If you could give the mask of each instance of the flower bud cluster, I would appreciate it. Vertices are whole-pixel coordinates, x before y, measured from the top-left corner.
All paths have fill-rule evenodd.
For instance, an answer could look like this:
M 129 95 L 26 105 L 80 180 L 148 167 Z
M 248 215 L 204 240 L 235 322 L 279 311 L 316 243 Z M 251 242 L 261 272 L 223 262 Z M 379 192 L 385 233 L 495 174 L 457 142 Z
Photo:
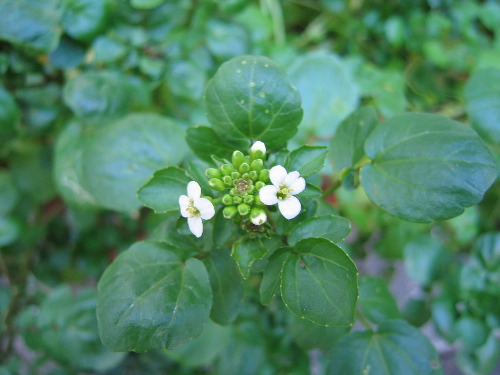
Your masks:
M 209 180 L 209 184 L 211 188 L 219 192 L 225 192 L 222 196 L 221 201 L 224 206 L 223 214 L 226 219 L 232 219 L 236 217 L 247 218 L 255 225 L 260 225 L 266 222 L 267 218 L 264 208 L 264 206 L 259 197 L 259 190 L 266 185 L 269 180 L 269 171 L 264 165 L 266 153 L 265 145 L 261 142 L 256 142 L 252 147 L 249 155 L 245 155 L 240 151 L 234 151 L 230 162 L 223 164 L 218 168 L 208 168 L 205 173 Z

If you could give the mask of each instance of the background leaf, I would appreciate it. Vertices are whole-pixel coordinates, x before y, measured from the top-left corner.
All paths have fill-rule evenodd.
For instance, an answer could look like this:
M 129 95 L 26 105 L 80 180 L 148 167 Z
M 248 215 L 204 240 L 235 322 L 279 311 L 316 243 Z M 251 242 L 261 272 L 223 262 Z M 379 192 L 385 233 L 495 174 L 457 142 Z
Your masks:
M 211 156 L 213 155 L 230 160 L 232 153 L 235 149 L 235 147 L 227 145 L 215 132 L 211 127 L 204 126 L 189 127 L 186 132 L 186 141 L 189 146 L 197 156 L 206 161 L 211 162 L 212 160 Z M 238 147 L 243 149 L 247 147 L 242 143 Z
M 293 246 L 303 239 L 311 237 L 319 237 L 327 239 L 333 242 L 339 242 L 348 236 L 351 230 L 351 226 L 349 220 L 340 216 L 328 215 L 323 216 L 313 217 L 301 222 L 294 226 L 290 232 L 288 238 L 289 244 Z
M 380 324 L 386 321 L 394 319 L 401 319 L 401 315 L 400 313 L 394 297 L 389 290 L 386 282 L 378 278 L 370 276 L 365 276 L 359 279 L 359 303 L 363 311 L 363 315 L 376 324 Z
M 302 146 L 295 150 L 290 153 L 290 158 L 288 166 L 288 171 L 298 171 L 301 177 L 307 177 L 314 174 L 323 168 L 324 163 L 328 150 L 326 147 L 316 146 Z

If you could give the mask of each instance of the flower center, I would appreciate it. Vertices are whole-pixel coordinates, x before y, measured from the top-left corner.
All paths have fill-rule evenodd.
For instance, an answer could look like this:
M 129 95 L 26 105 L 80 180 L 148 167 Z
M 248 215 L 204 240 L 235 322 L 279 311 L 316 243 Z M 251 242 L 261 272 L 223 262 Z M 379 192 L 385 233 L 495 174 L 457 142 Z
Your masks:
M 277 192 L 277 197 L 279 200 L 283 200 L 291 197 L 290 192 L 294 190 L 289 188 L 285 185 L 280 183 L 280 187 Z
M 190 200 L 190 202 L 187 208 L 185 209 L 188 211 L 189 215 L 189 217 L 193 217 L 200 216 L 200 212 L 199 211 L 194 205 L 194 204 L 193 200 Z
M 242 178 L 239 178 L 233 181 L 234 188 L 235 187 L 239 194 L 242 194 L 247 192 L 251 183 L 251 182 L 247 180 Z

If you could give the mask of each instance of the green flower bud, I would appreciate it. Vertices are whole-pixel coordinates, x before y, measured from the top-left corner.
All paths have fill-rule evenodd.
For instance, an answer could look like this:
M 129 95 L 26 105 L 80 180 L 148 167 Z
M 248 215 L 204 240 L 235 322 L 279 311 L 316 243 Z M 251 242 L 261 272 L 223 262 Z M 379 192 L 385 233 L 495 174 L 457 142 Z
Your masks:
M 238 179 L 242 176 L 241 175 L 240 173 L 235 171 L 236 172 L 232 172 L 231 174 L 231 178 L 234 180 Z
M 247 163 L 246 162 L 242 163 L 239 167 L 239 169 L 240 173 L 244 173 L 250 171 L 250 165 Z
M 209 180 L 209 184 L 211 188 L 217 191 L 222 191 L 226 190 L 226 187 L 221 179 L 213 178 Z
M 249 178 L 254 181 L 258 179 L 258 172 L 254 170 L 253 170 L 248 173 L 249 174 Z
M 229 187 L 233 186 L 233 179 L 229 176 L 223 176 L 222 180 L 225 185 Z
M 255 207 L 251 209 L 250 216 L 251 222 L 255 225 L 260 225 L 266 222 L 267 220 L 267 216 L 264 209 L 256 207 Z
M 251 170 L 258 171 L 260 171 L 262 169 L 263 165 L 263 160 L 259 159 L 255 159 L 257 160 L 253 160 L 250 166 L 251 168 Z
M 260 199 L 260 198 L 259 194 L 255 194 L 254 197 L 254 206 L 264 206 L 264 205 Z
M 247 180 L 249 179 L 249 174 L 247 173 L 243 173 L 241 177 L 242 179 Z
M 237 209 L 239 214 L 242 216 L 248 215 L 250 212 L 250 206 L 248 204 L 242 203 L 238 205 Z
M 254 185 L 248 185 L 247 189 L 247 193 L 250 194 L 254 193 L 255 189 Z
M 236 150 L 238 151 L 234 151 L 232 155 L 232 164 L 233 164 L 235 168 L 239 168 L 241 164 L 245 162 L 245 158 L 244 154 L 240 151 Z
M 269 170 L 267 169 L 262 169 L 259 173 L 259 180 L 263 182 L 265 182 L 269 181 Z
M 225 194 L 222 198 L 222 204 L 228 206 L 233 204 L 233 197 L 229 194 Z
M 221 173 L 218 169 L 212 168 L 208 168 L 205 172 L 206 177 L 210 179 L 213 178 L 221 178 Z
M 223 213 L 224 218 L 228 219 L 232 219 L 238 212 L 237 208 L 234 206 L 228 206 L 224 208 Z
M 234 196 L 238 195 L 238 190 L 235 188 L 231 188 L 230 190 L 230 194 Z
M 251 205 L 253 204 L 254 200 L 254 196 L 252 195 L 248 195 L 244 197 L 243 202 L 248 204 Z
M 265 184 L 265 183 L 261 181 L 257 181 L 254 186 L 255 186 L 256 191 L 258 191 L 267 184 Z
M 260 141 L 256 141 L 251 147 L 250 152 L 250 156 L 252 160 L 257 159 L 265 159 L 266 153 L 266 147 L 264 143 Z
M 233 196 L 233 202 L 234 204 L 238 204 L 242 203 L 243 200 L 242 199 L 240 196 L 236 195 L 237 196 Z
M 230 176 L 231 174 L 234 170 L 234 168 L 228 164 L 222 164 L 220 168 L 221 173 L 225 176 Z

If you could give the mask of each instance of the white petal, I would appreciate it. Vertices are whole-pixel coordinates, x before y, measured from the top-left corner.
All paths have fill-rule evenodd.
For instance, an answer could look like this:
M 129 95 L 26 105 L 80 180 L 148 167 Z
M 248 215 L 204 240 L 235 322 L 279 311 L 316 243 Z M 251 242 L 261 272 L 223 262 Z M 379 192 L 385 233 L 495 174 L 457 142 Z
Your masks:
M 286 170 L 283 166 L 279 165 L 277 165 L 270 169 L 269 173 L 269 177 L 273 185 L 279 188 L 280 186 L 283 182 L 287 175 L 287 171 Z
M 181 195 L 179 198 L 179 200 L 180 212 L 183 217 L 188 217 L 189 215 L 189 211 L 188 213 L 187 209 L 190 203 L 190 199 L 185 195 Z
M 189 228 L 192 233 L 197 237 L 200 238 L 203 232 L 203 225 L 202 220 L 200 216 L 196 216 L 194 217 L 190 217 L 187 219 Z
M 265 155 L 266 151 L 266 147 L 264 143 L 260 141 L 256 141 L 251 147 L 251 151 L 262 151 Z
M 278 188 L 272 185 L 266 185 L 259 190 L 259 197 L 262 202 L 263 203 L 267 205 L 273 205 L 277 203 L 278 203 L 277 192 Z
M 283 182 L 287 187 L 289 187 L 300 177 L 300 173 L 298 171 L 295 171 L 288 173 Z
M 199 210 L 201 218 L 205 220 L 211 219 L 214 215 L 215 214 L 215 210 L 213 205 L 208 199 L 204 198 L 200 198 L 194 201 L 194 207 L 195 207 Z
M 289 220 L 294 218 L 299 214 L 301 210 L 301 206 L 300 202 L 296 197 L 292 196 L 284 200 L 279 200 L 278 202 L 278 206 L 281 213 L 285 218 Z
M 295 195 L 300 193 L 305 189 L 306 183 L 304 179 L 305 178 L 300 177 L 296 180 L 290 186 L 289 184 L 289 188 L 290 194 Z
M 190 181 L 187 186 L 187 194 L 190 199 L 196 199 L 200 198 L 201 194 L 201 189 L 200 185 L 196 182 L 194 181 Z
M 258 217 L 251 218 L 252 223 L 255 225 L 260 225 L 266 222 L 267 220 L 267 215 L 264 213 L 262 213 L 257 216 Z

